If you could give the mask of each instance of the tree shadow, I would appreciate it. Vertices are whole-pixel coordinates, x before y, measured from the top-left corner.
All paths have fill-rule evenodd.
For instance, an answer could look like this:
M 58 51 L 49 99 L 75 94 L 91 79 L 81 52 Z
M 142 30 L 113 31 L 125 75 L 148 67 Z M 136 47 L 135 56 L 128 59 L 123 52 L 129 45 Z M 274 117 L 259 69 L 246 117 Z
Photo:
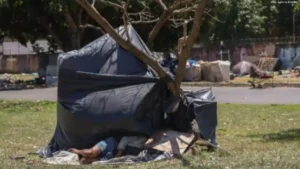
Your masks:
M 280 132 L 275 133 L 263 134 L 251 135 L 248 137 L 261 137 L 264 141 L 273 142 L 279 141 L 282 142 L 291 141 L 295 141 L 300 140 L 300 128 L 296 128 L 298 129 L 294 129 L 284 130 Z

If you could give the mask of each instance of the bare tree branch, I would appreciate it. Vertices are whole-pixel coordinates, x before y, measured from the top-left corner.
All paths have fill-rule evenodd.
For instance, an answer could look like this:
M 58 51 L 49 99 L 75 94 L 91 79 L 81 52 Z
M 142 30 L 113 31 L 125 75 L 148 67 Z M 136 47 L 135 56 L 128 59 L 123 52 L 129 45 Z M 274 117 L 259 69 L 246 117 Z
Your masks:
M 123 11 L 124 11 L 124 9 L 122 5 L 108 1 L 102 0 L 96 0 L 96 1 L 109 6 L 120 9 Z
M 155 2 L 156 2 L 160 5 L 163 10 L 167 10 L 167 8 L 163 1 L 161 0 L 155 0 Z
M 195 5 L 193 3 L 197 0 L 177 0 L 170 6 L 169 10 L 173 12 L 172 13 L 177 9 L 180 7 L 187 5 Z
M 171 90 L 173 94 L 179 96 L 179 90 L 181 82 L 183 78 L 184 71 L 185 65 L 191 49 L 193 45 L 197 40 L 201 25 L 203 20 L 202 16 L 206 13 L 205 8 L 209 1 L 210 0 L 201 0 L 200 2 L 195 0 L 175 0 L 173 4 L 169 7 L 166 7 L 162 0 L 156 0 L 164 10 L 159 18 L 155 18 L 144 10 L 140 12 L 133 14 L 128 14 L 126 5 L 122 4 L 123 5 L 102 0 L 97 0 L 99 1 L 115 7 L 121 9 L 123 12 L 123 17 L 124 27 L 127 33 L 127 24 L 129 20 L 132 23 L 156 23 L 149 35 L 148 41 L 147 43 L 150 47 L 158 33 L 165 23 L 168 20 L 172 22 L 174 26 L 178 27 L 193 21 L 193 26 L 187 37 L 184 37 L 184 44 L 183 44 L 185 52 L 181 52 L 179 56 L 179 61 L 178 70 L 175 79 L 175 83 L 171 81 L 168 84 L 169 89 Z M 157 72 L 160 77 L 165 78 L 169 76 L 163 68 L 150 56 L 134 46 L 131 42 L 126 41 L 122 36 L 118 34 L 105 18 L 86 0 L 76 0 L 76 1 L 111 37 L 125 49 L 131 53 L 143 62 L 148 65 Z M 174 16 L 176 14 L 182 14 L 186 13 L 195 11 L 194 18 L 184 19 L 176 19 Z M 129 19 L 129 16 L 139 18 L 138 22 L 133 20 L 134 19 Z M 194 5 L 197 1 L 197 6 Z M 173 19 L 169 17 L 173 16 Z M 128 33 L 126 37 L 129 37 Z
M 200 28 L 202 24 L 203 20 L 203 16 L 205 13 L 205 8 L 208 3 L 209 0 L 201 0 L 201 2 L 199 3 L 197 8 L 195 12 L 194 20 L 193 25 L 190 32 L 188 36 L 187 43 L 188 51 L 190 51 L 196 41 L 198 37 L 199 31 L 200 33 Z
M 93 0 L 92 4 L 91 4 L 94 8 L 96 0 Z
M 169 18 L 169 17 L 173 15 L 174 10 L 175 10 L 184 5 L 190 4 L 191 3 L 195 1 L 196 0 L 176 0 L 168 9 L 163 12 L 159 18 L 159 19 L 156 23 L 156 24 L 151 31 L 148 38 L 147 45 L 150 49 L 151 48 L 154 40 L 165 23 Z
M 68 24 L 69 26 L 70 24 L 70 27 L 74 30 L 78 29 L 77 28 L 77 25 L 73 19 L 70 13 L 66 10 L 64 10 L 63 14 L 64 14 L 66 21 Z
M 130 38 L 128 30 L 128 19 L 129 21 L 127 11 L 129 3 L 130 0 L 126 0 L 128 1 L 124 4 L 123 5 L 123 10 L 124 8 L 123 12 L 123 16 L 122 17 L 125 30 L 125 31 L 127 38 L 127 42 L 130 42 Z
M 88 14 L 109 34 L 118 44 L 131 53 L 144 63 L 149 66 L 157 72 L 160 77 L 165 78 L 170 78 L 170 77 L 161 65 L 154 59 L 150 56 L 139 49 L 129 42 L 129 43 L 125 40 L 119 35 L 105 18 L 93 7 L 89 4 L 87 0 L 76 0 L 76 1 L 81 7 L 85 9 Z M 171 82 L 167 83 L 169 88 L 173 94 L 178 95 L 179 91 L 175 83 L 171 81 Z
M 222 21 L 217 18 L 213 16 L 207 11 L 205 11 L 205 14 L 212 18 L 214 20 L 221 23 L 225 23 L 225 21 Z
M 103 34 L 105 34 L 105 31 L 101 28 L 90 24 L 87 24 L 83 25 L 78 26 L 82 29 L 90 28 L 98 31 L 102 33 Z
M 144 9 L 139 12 L 133 13 L 128 13 L 129 16 L 138 16 L 142 14 L 147 16 L 151 16 L 152 17 L 151 13 L 146 11 L 145 7 Z
M 190 12 L 194 12 L 197 7 L 197 5 L 193 5 L 195 6 L 187 7 L 179 9 L 173 11 L 173 14 L 181 14 Z
M 130 21 L 131 24 L 149 24 L 158 22 L 159 18 L 155 18 L 157 19 L 149 20 L 142 20 L 134 21 Z
M 130 23 L 133 24 L 149 23 L 154 23 L 158 21 L 160 19 L 158 18 L 153 18 L 155 17 L 150 14 L 152 13 L 147 12 L 144 8 L 142 11 L 135 13 L 128 13 Z
M 193 21 L 194 19 L 195 18 L 183 19 L 178 19 L 172 18 L 174 19 L 170 19 L 168 20 L 172 22 L 171 26 L 175 28 L 178 28 L 182 26 L 186 23 L 187 24 Z

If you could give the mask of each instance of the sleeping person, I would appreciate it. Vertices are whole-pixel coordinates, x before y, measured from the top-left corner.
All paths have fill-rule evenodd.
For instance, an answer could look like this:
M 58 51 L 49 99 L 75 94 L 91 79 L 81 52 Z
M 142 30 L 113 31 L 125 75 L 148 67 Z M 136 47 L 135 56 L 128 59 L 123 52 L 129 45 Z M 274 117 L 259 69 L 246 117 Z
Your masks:
M 125 155 L 138 155 L 143 149 L 144 145 L 147 140 L 147 138 L 146 137 L 136 136 L 124 136 L 126 137 L 122 137 L 117 147 L 117 141 L 114 137 L 110 137 L 97 143 L 96 145 L 89 149 L 83 149 L 81 150 L 73 148 L 69 149 L 69 153 L 70 152 L 80 155 L 80 163 L 83 164 L 88 164 L 101 160 L 108 160 L 114 157 L 121 157 Z

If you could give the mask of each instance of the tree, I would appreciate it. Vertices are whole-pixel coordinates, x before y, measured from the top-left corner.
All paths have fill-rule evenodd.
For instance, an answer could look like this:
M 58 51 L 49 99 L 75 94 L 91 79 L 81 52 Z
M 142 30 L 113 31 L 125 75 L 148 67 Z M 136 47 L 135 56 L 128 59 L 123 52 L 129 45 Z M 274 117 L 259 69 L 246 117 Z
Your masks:
M 184 71 L 181 70 L 185 68 L 185 63 L 192 47 L 197 39 L 200 29 L 202 22 L 202 17 L 205 12 L 205 8 L 208 3 L 208 0 L 203 0 L 199 1 L 193 0 L 175 0 L 173 4 L 169 8 L 161 1 L 157 1 L 164 10 L 160 18 L 158 18 L 157 22 L 154 29 L 150 32 L 149 37 L 151 43 L 152 37 L 156 36 L 160 29 L 170 17 L 171 15 L 175 14 L 175 9 L 179 9 L 176 7 L 183 4 L 186 5 L 193 3 L 195 5 L 191 8 L 184 8 L 179 10 L 178 12 L 182 12 L 182 10 L 187 10 L 194 11 L 194 18 L 189 20 L 193 21 L 192 27 L 187 37 L 184 38 L 186 39 L 185 43 L 184 48 L 186 52 L 181 52 L 178 57 L 179 57 L 179 63 L 178 70 L 176 76 L 175 81 L 171 80 L 168 84 L 169 88 L 174 95 L 179 96 L 180 84 L 182 80 Z M 95 0 L 91 4 L 86 0 L 76 0 L 76 1 L 104 30 L 117 42 L 125 49 L 130 52 L 139 59 L 143 62 L 148 65 L 156 71 L 161 78 L 167 78 L 169 76 L 159 63 L 150 56 L 137 48 L 130 42 L 130 37 L 127 35 L 127 39 L 123 39 L 114 29 L 111 25 L 98 11 L 95 7 Z M 120 3 L 116 3 L 109 1 L 99 0 L 99 2 L 113 6 L 119 9 L 123 12 L 123 19 L 125 27 L 131 22 L 129 19 L 129 13 L 127 12 L 129 1 Z M 188 22 L 187 20 L 184 21 Z
M 71 1 L 38 0 L 4 0 L 0 2 L 0 11 L 1 25 L 0 30 L 2 37 L 7 36 L 18 39 L 21 43 L 26 44 L 27 40 L 34 41 L 40 38 L 47 38 L 51 45 L 56 48 L 58 47 L 66 51 L 80 48 L 83 45 L 98 37 L 104 33 L 99 27 L 95 27 L 84 10 L 75 3 Z M 116 18 L 111 17 L 112 20 Z
M 0 3 L 0 18 L 1 22 L 0 31 L 0 38 L 7 36 L 18 40 L 24 45 L 28 40 L 33 41 L 40 38 L 46 38 L 54 48 L 58 47 L 66 51 L 77 49 L 97 38 L 105 33 L 100 27 L 94 25 L 96 24 L 81 7 L 77 5 L 75 1 L 55 0 L 2 0 Z M 150 32 L 151 27 L 154 26 L 155 22 L 141 23 L 137 23 L 140 15 L 144 20 L 147 14 L 151 14 L 151 17 L 159 17 L 161 12 L 161 7 L 155 2 L 147 0 L 142 0 L 138 1 L 132 1 L 129 6 L 128 9 L 132 12 L 130 18 L 136 19 L 136 23 L 135 27 L 138 32 L 146 42 L 149 36 L 144 32 Z M 170 25 L 165 24 L 160 31 L 161 36 L 156 40 L 154 47 L 157 51 L 165 50 L 174 47 L 174 42 L 178 40 L 179 34 L 176 29 L 171 29 Z M 95 6 L 98 10 L 101 10 L 101 14 L 110 22 L 113 27 L 117 27 L 123 23 L 119 16 L 122 15 L 122 11 L 107 4 L 96 3 Z
M 263 4 L 261 0 L 222 0 L 218 1 L 215 1 L 214 6 L 210 12 L 210 15 L 213 15 L 213 19 L 208 19 L 207 16 L 201 34 L 202 35 L 201 39 L 207 42 L 211 41 L 230 40 L 234 39 L 249 38 L 262 37 L 266 32 L 265 28 L 265 24 L 267 20 L 268 13 L 264 13 L 266 8 L 270 6 Z M 270 0 L 264 0 L 265 2 Z

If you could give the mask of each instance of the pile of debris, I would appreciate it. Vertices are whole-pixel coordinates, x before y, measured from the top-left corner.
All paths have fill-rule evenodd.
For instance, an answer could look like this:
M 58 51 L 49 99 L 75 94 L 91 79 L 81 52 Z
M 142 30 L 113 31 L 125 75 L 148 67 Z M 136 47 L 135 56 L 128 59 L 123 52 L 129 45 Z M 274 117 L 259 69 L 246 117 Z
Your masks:
M 36 78 L 39 77 L 35 74 L 0 74 L 0 90 L 16 89 L 29 88 L 33 87 L 36 83 Z
M 267 74 L 269 75 L 272 74 L 272 75 L 284 78 L 294 78 L 298 77 L 299 72 L 299 68 L 297 67 L 292 68 L 294 69 L 288 70 L 282 70 L 280 69 L 281 65 L 281 61 L 277 58 L 269 57 L 263 57 L 256 61 L 257 62 L 251 63 L 246 61 L 242 61 L 235 65 L 232 69 L 232 73 L 236 76 L 238 77 L 250 75 L 250 77 L 254 77 L 263 76 Z
M 186 64 L 184 76 L 183 81 L 188 82 L 196 82 L 203 81 L 214 82 L 218 82 L 229 81 L 230 79 L 230 62 L 226 61 L 222 61 L 220 60 L 212 62 L 197 61 L 189 59 Z M 172 53 L 172 57 L 160 56 L 161 59 L 159 59 L 160 62 L 163 67 L 174 76 L 175 76 L 177 68 L 178 62 L 177 57 L 173 54 Z

